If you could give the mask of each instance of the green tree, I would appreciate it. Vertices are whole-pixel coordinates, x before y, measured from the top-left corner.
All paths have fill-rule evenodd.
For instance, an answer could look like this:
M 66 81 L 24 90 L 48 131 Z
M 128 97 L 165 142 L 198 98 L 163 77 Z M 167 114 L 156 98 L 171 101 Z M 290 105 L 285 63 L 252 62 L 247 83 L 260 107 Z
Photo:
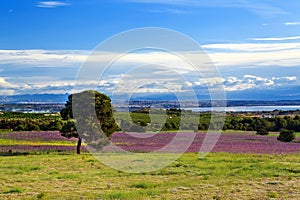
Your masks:
M 22 131 L 26 130 L 26 127 L 25 126 L 20 124 L 21 125 L 17 125 L 16 128 L 15 126 L 13 130 L 16 131 Z
M 113 117 L 113 112 L 110 98 L 106 95 L 95 91 L 88 90 L 80 93 L 73 94 L 69 96 L 64 108 L 61 112 L 61 116 L 63 120 L 68 120 L 68 122 L 63 125 L 61 129 L 62 135 L 68 137 L 78 137 L 77 149 L 77 153 L 80 154 L 80 148 L 82 139 L 92 148 L 104 148 L 102 147 L 110 142 L 106 139 L 109 137 L 118 129 L 118 127 Z M 75 124 L 73 118 L 75 118 L 76 123 Z
M 275 120 L 275 129 L 278 130 L 282 129 L 283 128 L 287 128 L 287 120 L 283 118 L 277 117 Z
M 259 129 L 258 127 L 256 134 L 259 135 L 268 135 L 269 133 L 269 132 L 266 128 L 262 127 L 260 127 Z
M 26 130 L 29 131 L 39 131 L 40 129 L 39 125 L 31 123 L 30 123 L 26 125 Z
M 295 132 L 292 130 L 282 129 L 280 130 L 280 134 L 277 138 L 279 141 L 284 142 L 290 142 L 295 139 L 296 135 L 295 137 Z
M 62 128 L 62 122 L 59 120 L 55 120 L 57 121 L 51 121 L 49 124 L 48 130 L 61 130 Z

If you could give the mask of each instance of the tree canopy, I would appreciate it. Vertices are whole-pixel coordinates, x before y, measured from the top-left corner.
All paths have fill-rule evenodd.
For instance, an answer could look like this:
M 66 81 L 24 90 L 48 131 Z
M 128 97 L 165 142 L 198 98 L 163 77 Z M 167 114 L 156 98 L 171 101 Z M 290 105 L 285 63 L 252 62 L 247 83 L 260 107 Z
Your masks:
M 81 138 L 92 148 L 100 149 L 109 142 L 108 139 L 118 128 L 113 117 L 113 109 L 111 104 L 111 100 L 108 96 L 97 91 L 88 90 L 78 93 L 69 95 L 68 100 L 65 105 L 65 108 L 61 110 L 61 115 L 62 119 L 67 121 L 63 126 L 61 130 L 63 136 L 68 137 L 78 137 L 78 145 L 81 144 Z

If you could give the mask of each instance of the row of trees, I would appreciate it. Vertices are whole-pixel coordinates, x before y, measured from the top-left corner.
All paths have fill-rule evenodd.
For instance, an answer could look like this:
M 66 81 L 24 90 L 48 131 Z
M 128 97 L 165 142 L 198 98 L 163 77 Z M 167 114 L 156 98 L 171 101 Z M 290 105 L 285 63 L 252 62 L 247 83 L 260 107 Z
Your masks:
M 297 132 L 300 132 L 300 117 L 297 115 L 294 117 L 287 116 L 283 117 L 266 118 L 250 117 L 235 117 L 237 116 L 228 117 L 224 126 L 224 129 L 241 130 L 252 131 L 256 131 L 260 129 L 264 129 L 268 131 L 280 131 L 280 129 L 285 128 L 283 129 L 293 130 Z
M 152 123 L 148 113 L 132 113 L 130 120 L 125 120 L 121 118 L 118 122 L 121 126 L 124 131 L 138 131 L 151 130 L 151 129 L 156 130 L 159 128 L 164 131 L 173 130 L 178 130 L 181 125 L 181 129 L 188 130 L 207 130 L 210 124 L 210 114 L 204 114 L 200 116 L 200 117 L 199 124 L 193 123 L 194 119 L 191 119 L 191 122 L 181 122 L 181 114 L 176 113 L 168 114 L 165 124 L 161 127 L 161 125 L 156 123 Z M 260 118 L 242 117 L 233 116 L 227 117 L 223 129 L 226 130 L 235 130 L 256 131 L 262 135 L 267 132 L 272 131 L 277 132 L 282 129 L 293 130 L 300 133 L 300 119 L 298 115 L 294 117 L 279 117 L 264 119 Z M 45 131 L 52 130 L 61 130 L 66 121 L 71 120 L 72 116 L 69 114 L 63 114 L 67 111 L 64 109 L 62 113 L 63 120 L 58 118 L 54 119 L 24 119 L 26 118 L 18 119 L 0 119 L 0 129 L 11 129 L 17 131 L 24 131 L 41 130 Z M 68 108 L 69 111 L 72 108 Z M 114 130 L 116 127 L 114 124 Z M 199 117 L 195 115 L 194 117 Z
M 52 120 L 48 120 L 50 121 L 45 120 L 27 119 L 1 119 L 0 122 L 0 129 L 18 131 L 48 131 L 61 130 L 61 129 L 63 125 L 63 121 L 59 120 L 60 119 Z
M 222 130 L 235 130 L 254 131 L 258 131 L 262 130 L 271 131 L 277 132 L 283 129 L 293 130 L 300 133 L 300 118 L 297 114 L 295 117 L 291 117 L 287 116 L 283 117 L 267 118 L 254 117 L 244 116 L 227 116 Z M 211 115 L 207 113 L 201 114 L 200 117 L 195 113 L 187 113 L 184 111 L 177 110 L 177 112 L 172 111 L 172 112 L 167 111 L 167 118 L 162 130 L 178 130 L 179 126 L 183 129 L 191 130 L 207 130 L 211 125 L 210 123 Z M 151 122 L 150 118 L 146 112 L 140 113 L 141 112 L 136 112 L 131 114 L 132 122 L 130 123 L 125 120 L 121 121 L 124 125 L 121 127 L 127 127 L 129 130 L 133 123 L 142 126 L 156 126 Z M 192 120 L 186 120 L 182 123 L 181 118 L 185 115 L 184 117 L 188 117 Z M 195 123 L 195 118 L 198 119 L 199 117 L 199 123 Z

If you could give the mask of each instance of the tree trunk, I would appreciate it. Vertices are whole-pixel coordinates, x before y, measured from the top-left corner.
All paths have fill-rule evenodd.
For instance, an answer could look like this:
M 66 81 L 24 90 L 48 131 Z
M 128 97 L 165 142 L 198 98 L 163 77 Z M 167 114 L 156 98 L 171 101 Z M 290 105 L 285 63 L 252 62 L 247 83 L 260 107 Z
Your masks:
M 80 137 L 78 137 L 77 148 L 77 154 L 80 154 L 81 143 L 82 141 Z

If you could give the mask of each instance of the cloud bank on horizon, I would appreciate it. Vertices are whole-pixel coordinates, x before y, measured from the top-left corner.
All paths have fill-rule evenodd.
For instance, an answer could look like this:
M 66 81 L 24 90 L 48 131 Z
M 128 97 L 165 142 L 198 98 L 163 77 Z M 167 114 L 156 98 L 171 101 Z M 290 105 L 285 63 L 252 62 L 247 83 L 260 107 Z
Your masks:
M 170 28 L 184 33 L 198 41 L 222 75 L 222 79 L 216 79 L 212 77 L 204 79 L 194 76 L 193 71 L 188 65 L 171 55 L 158 52 L 131 53 L 119 60 L 114 69 L 110 71 L 100 80 L 88 80 L 77 83 L 82 89 L 89 88 L 96 88 L 101 91 L 110 94 L 118 84 L 126 75 L 126 70 L 138 65 L 146 65 L 155 60 L 164 65 L 172 66 L 173 70 L 165 71 L 150 70 L 146 73 L 156 73 L 171 74 L 165 81 L 152 80 L 145 86 L 139 88 L 136 92 L 141 93 L 188 92 L 191 88 L 199 93 L 207 91 L 207 85 L 212 87 L 217 83 L 222 83 L 229 97 L 253 99 L 263 96 L 272 99 L 299 99 L 300 77 L 299 73 L 300 67 L 300 27 L 298 10 L 300 6 L 300 2 L 292 1 L 251 1 L 215 0 L 211 1 L 181 0 L 160 0 L 86 1 L 24 1 L 17 7 L 13 0 L 3 2 L 0 10 L 1 26 L 7 28 L 0 32 L 0 95 L 31 94 L 51 93 L 56 94 L 71 93 L 75 84 L 76 75 L 82 64 L 96 45 L 113 34 L 132 28 L 147 26 L 153 26 Z M 185 81 L 172 77 L 172 72 L 189 78 Z M 143 77 L 142 72 L 135 74 L 137 79 Z M 99 56 L 94 60 L 101 63 L 103 58 Z M 167 92 L 166 88 L 174 88 Z M 183 52 L 191 54 L 194 52 Z

